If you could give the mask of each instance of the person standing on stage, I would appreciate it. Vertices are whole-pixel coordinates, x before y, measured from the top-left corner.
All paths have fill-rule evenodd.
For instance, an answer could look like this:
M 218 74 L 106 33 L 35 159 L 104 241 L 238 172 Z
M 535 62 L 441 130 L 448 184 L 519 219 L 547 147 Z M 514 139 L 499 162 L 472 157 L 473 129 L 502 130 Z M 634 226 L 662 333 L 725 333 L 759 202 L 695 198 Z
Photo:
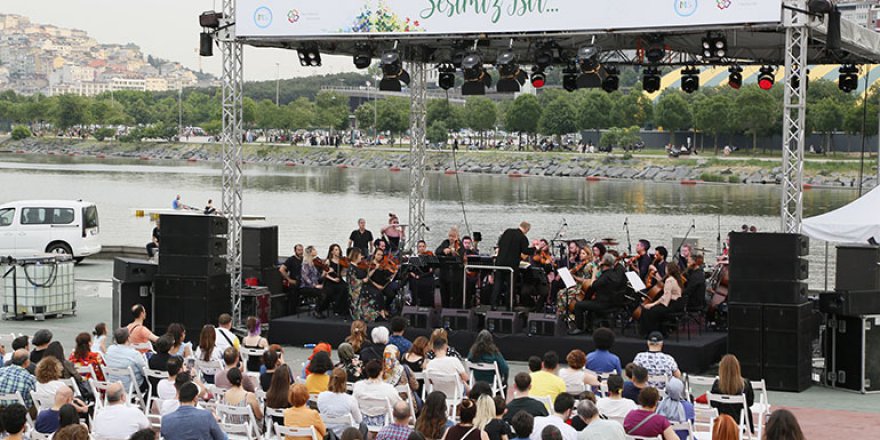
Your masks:
M 434 307 L 434 269 L 430 267 L 425 266 L 419 267 L 414 271 L 410 273 L 409 285 L 414 299 L 420 307 Z M 428 252 L 426 243 L 423 239 L 417 242 L 417 252 L 418 256 L 432 256 L 435 254 Z
M 373 236 L 370 230 L 366 230 L 366 223 L 365 219 L 361 218 L 358 221 L 358 229 L 354 230 L 350 235 L 348 243 L 348 248 L 357 248 L 361 250 L 361 255 L 372 255 L 372 248 Z
M 294 254 L 290 257 L 286 259 L 279 269 L 288 299 L 288 309 L 289 313 L 295 313 L 300 302 L 299 291 L 301 282 L 303 258 L 304 254 L 304 249 L 302 244 L 296 244 L 294 248 Z
M 593 317 L 589 315 L 589 321 L 584 320 L 586 314 L 602 313 L 619 305 L 623 299 L 623 291 L 626 287 L 625 269 L 620 265 L 616 264 L 616 260 L 613 254 L 607 252 L 602 258 L 600 269 L 601 273 L 585 293 L 585 300 L 576 303 L 574 309 L 576 328 L 568 333 L 574 335 L 584 333 L 591 323 Z
M 461 241 L 458 228 L 453 226 L 449 231 L 447 239 L 442 242 L 435 251 L 435 255 L 441 258 L 441 264 L 439 277 L 440 283 L 441 296 L 443 307 L 460 307 L 462 303 L 463 256 L 465 255 L 465 249 Z
M 496 266 L 508 267 L 514 270 L 512 273 L 506 270 L 498 270 L 495 272 L 494 281 L 490 305 L 493 309 L 499 305 L 499 298 L 502 291 L 509 291 L 512 287 L 514 292 L 516 292 L 516 285 L 515 280 L 519 272 L 519 263 L 523 255 L 533 255 L 534 249 L 529 247 L 529 241 L 526 234 L 530 231 L 531 226 L 528 222 L 524 221 L 516 228 L 506 229 L 499 239 L 498 244 L 498 251 L 495 263 Z
M 388 225 L 382 227 L 380 235 L 387 241 L 389 246 L 388 251 L 389 254 L 396 254 L 399 248 L 401 239 L 403 235 L 403 227 L 399 225 L 399 220 L 396 214 L 392 213 L 389 213 Z

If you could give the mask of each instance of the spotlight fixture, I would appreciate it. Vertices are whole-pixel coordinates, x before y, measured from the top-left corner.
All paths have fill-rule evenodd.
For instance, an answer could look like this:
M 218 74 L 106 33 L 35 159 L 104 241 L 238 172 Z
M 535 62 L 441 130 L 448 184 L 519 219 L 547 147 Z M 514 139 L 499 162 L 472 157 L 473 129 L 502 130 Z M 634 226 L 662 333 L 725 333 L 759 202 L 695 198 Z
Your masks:
M 843 64 L 839 70 L 839 79 L 838 86 L 840 90 L 846 93 L 850 93 L 858 88 L 858 77 L 859 69 L 856 65 L 850 64 Z
M 353 57 L 353 63 L 357 69 L 365 69 L 369 68 L 372 63 L 372 58 L 373 54 L 372 50 L 369 46 L 363 45 L 357 45 L 356 48 L 355 54 Z
M 619 71 L 616 67 L 612 66 L 608 66 L 604 68 L 606 76 L 602 82 L 602 89 L 606 92 L 611 93 L 619 89 Z
M 224 16 L 222 12 L 210 11 L 206 11 L 199 15 L 199 23 L 200 27 L 205 28 L 214 29 L 218 29 L 220 25 L 220 21 Z
M 446 63 L 438 66 L 438 85 L 441 89 L 446 90 L 451 89 L 455 87 L 455 78 L 456 68 L 453 64 Z
M 220 26 L 220 22 L 224 17 L 223 13 L 214 11 L 206 11 L 199 15 L 199 24 L 204 30 L 200 33 L 199 50 L 199 55 L 203 57 L 209 57 L 213 56 L 213 34 Z
M 727 40 L 725 34 L 717 34 L 709 33 L 702 39 L 703 57 L 707 59 L 714 59 L 716 60 L 724 58 L 727 54 Z
M 409 85 L 410 81 L 410 75 L 403 67 L 399 52 L 396 50 L 389 50 L 383 53 L 380 59 L 380 64 L 383 76 L 379 84 L 380 91 L 401 91 L 402 87 L 401 83 Z
M 654 36 L 646 38 L 645 57 L 650 64 L 658 64 L 665 58 L 666 54 L 664 40 L 662 36 Z
M 319 67 L 322 65 L 322 61 L 320 52 L 317 46 L 303 46 L 298 49 L 297 50 L 300 63 L 303 67 Z
M 213 38 L 211 33 L 207 32 L 201 32 L 200 36 L 199 55 L 203 57 L 209 57 L 213 56 Z
M 482 58 L 476 53 L 470 53 L 463 58 L 461 66 L 465 82 L 462 87 L 462 95 L 466 96 L 477 95 L 485 95 L 486 89 L 492 85 L 492 77 L 484 70 Z
M 579 74 L 577 66 L 573 63 L 569 63 L 563 70 L 562 75 L 562 79 L 563 87 L 566 91 L 571 92 L 577 90 L 578 86 L 578 78 Z
M 743 82 L 743 78 L 742 74 L 743 70 L 741 66 L 732 66 L 728 69 L 729 73 L 728 85 L 735 90 L 739 90 L 741 87 Z
M 539 89 L 544 87 L 546 83 L 546 75 L 543 68 L 536 65 L 532 69 L 532 73 L 530 77 L 530 80 L 534 88 Z
M 828 14 L 835 8 L 830 0 L 808 0 L 808 8 L 809 12 L 816 14 Z
M 516 56 L 512 49 L 500 54 L 496 61 L 496 69 L 500 78 L 495 89 L 499 92 L 508 93 L 515 93 L 520 91 L 522 85 L 527 81 L 527 75 L 520 67 L 517 63 Z
M 775 83 L 775 70 L 772 66 L 766 65 L 760 68 L 757 80 L 758 85 L 761 89 L 766 91 L 772 89 Z
M 538 48 L 535 57 L 535 65 L 540 67 L 543 71 L 549 66 L 553 64 L 555 58 L 553 52 L 552 47 L 545 45 Z
M 581 72 L 585 74 L 596 73 L 601 66 L 599 59 L 599 50 L 594 46 L 586 46 L 579 49 L 577 56 L 577 62 Z
M 654 93 L 660 90 L 661 86 L 661 74 L 660 70 L 654 67 L 647 67 L 643 72 L 643 76 L 642 83 L 644 91 L 650 93 Z
M 681 72 L 681 88 L 684 92 L 689 94 L 693 93 L 699 89 L 699 76 L 700 72 L 697 68 L 693 66 L 685 67 Z

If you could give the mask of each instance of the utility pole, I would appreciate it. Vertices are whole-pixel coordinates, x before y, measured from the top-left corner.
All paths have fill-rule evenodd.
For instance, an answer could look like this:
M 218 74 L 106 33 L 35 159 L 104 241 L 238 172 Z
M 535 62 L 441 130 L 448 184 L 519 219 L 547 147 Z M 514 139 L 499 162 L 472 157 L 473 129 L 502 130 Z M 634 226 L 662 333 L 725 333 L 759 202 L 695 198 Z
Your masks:
M 183 132 L 182 127 L 182 83 L 178 83 L 178 108 L 179 112 L 178 129 L 178 136 L 182 136 Z
M 276 102 L 276 107 L 279 107 L 280 87 L 280 63 L 276 62 L 276 97 L 275 104 Z

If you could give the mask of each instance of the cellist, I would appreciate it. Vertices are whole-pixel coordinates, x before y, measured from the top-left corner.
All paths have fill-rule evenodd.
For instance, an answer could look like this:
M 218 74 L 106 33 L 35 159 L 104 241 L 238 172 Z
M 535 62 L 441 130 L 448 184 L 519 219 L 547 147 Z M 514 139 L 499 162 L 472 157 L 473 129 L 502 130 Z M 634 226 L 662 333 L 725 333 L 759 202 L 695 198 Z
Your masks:
M 654 331 L 662 331 L 661 326 L 663 321 L 668 314 L 683 310 L 685 306 L 682 296 L 682 291 L 684 283 L 680 268 L 676 265 L 667 265 L 667 274 L 664 280 L 663 289 L 663 294 L 655 301 L 641 305 L 642 309 L 639 325 L 640 331 L 644 337 Z

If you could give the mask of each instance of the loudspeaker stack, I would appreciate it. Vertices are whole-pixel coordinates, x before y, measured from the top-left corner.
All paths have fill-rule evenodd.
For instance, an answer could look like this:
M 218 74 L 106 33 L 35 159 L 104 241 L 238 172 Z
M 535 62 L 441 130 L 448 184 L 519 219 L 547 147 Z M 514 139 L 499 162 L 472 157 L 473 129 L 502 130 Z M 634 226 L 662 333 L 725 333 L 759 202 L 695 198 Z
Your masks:
M 116 258 L 114 262 L 113 279 L 111 331 L 131 322 L 131 308 L 136 304 L 141 304 L 146 308 L 148 321 L 153 329 L 153 282 L 158 269 L 157 264 L 146 260 L 123 258 Z
M 228 222 L 224 217 L 200 215 L 184 215 L 162 214 L 160 218 L 162 236 L 158 270 L 154 280 L 154 333 L 162 334 L 172 322 L 185 325 L 189 340 L 197 338 L 202 326 L 216 321 L 219 314 L 231 312 L 231 286 L 226 263 Z
M 807 289 L 808 265 L 805 258 L 809 252 L 808 237 L 798 234 L 768 233 L 733 233 L 730 242 L 729 264 L 728 351 L 737 356 L 741 364 L 743 376 L 753 380 L 765 379 L 768 389 L 783 391 L 803 391 L 811 384 L 811 361 L 813 334 L 818 327 L 806 296 Z
M 271 318 L 283 316 L 287 313 L 287 298 L 282 289 L 282 278 L 277 266 L 279 254 L 278 235 L 278 225 L 273 225 L 243 226 L 242 233 L 242 255 L 243 277 L 246 285 L 265 287 L 254 291 L 243 290 L 243 301 L 255 301 L 254 309 L 260 308 L 259 304 L 265 301 L 260 296 L 264 290 L 269 292 L 269 314 Z M 256 284 L 252 283 L 255 278 Z M 260 318 L 263 323 L 267 322 Z

